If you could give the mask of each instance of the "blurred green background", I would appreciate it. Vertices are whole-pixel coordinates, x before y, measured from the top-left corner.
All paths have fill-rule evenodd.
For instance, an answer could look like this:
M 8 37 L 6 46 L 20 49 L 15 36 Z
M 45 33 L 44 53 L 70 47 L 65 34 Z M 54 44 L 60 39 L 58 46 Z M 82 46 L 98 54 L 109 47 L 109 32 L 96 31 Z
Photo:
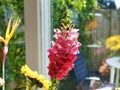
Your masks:
M 18 85 L 24 81 L 25 80 L 21 73 L 20 74 L 20 70 L 21 66 L 25 64 L 25 45 L 24 28 L 24 5 L 23 0 L 0 0 L 0 35 L 4 37 L 6 30 L 7 24 L 10 16 L 12 15 L 13 21 L 16 17 L 20 17 L 21 21 L 20 24 L 17 29 L 14 35 L 10 41 L 8 45 L 8 49 L 9 49 L 6 60 L 5 69 L 5 79 L 6 79 L 5 83 L 6 85 L 5 90 L 13 90 L 18 87 Z M 0 77 L 2 77 L 2 65 L 0 62 Z M 1 57 L 1 49 L 3 45 L 4 44 L 0 43 L 0 59 Z

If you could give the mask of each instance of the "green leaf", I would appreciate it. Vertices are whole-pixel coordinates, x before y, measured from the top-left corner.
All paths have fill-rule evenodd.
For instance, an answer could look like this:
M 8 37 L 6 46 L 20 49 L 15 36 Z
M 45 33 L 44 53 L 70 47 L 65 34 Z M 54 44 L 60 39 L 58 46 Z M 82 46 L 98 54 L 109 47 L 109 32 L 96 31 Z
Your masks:
M 27 86 L 26 82 L 25 82 L 21 84 L 17 87 L 20 88 L 25 88 Z

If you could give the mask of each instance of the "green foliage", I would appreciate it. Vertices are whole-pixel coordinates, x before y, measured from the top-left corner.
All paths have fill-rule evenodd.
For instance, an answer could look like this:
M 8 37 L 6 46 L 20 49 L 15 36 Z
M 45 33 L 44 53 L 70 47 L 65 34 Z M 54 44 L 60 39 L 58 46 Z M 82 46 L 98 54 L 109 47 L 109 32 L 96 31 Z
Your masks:
M 0 3 L 0 34 L 1 32 L 0 36 L 2 34 L 5 29 L 5 21 L 4 18 L 5 20 L 4 12 L 4 8 L 1 3 L 1 0 Z
M 9 15 L 14 14 L 15 16 L 19 16 L 22 20 L 22 23 L 24 23 L 24 0 L 2 0 L 0 1 L 2 8 L 3 6 L 4 14 L 6 14 L 7 18 L 9 18 Z
M 59 82 L 59 84 L 57 88 L 57 90 L 76 90 L 76 84 L 75 75 L 73 70 L 71 70 L 68 75 L 69 76 L 65 77 L 65 79 Z
M 21 66 L 25 64 L 25 47 L 24 36 L 24 32 L 19 28 L 16 32 L 14 36 L 9 43 L 9 48 L 8 46 L 9 51 L 7 55 L 6 62 L 6 68 L 5 66 L 6 70 L 5 75 L 6 73 L 5 77 L 6 75 L 6 81 L 7 79 L 6 83 L 16 82 L 18 84 L 22 83 L 24 80 L 25 79 L 21 80 L 23 78 L 25 78 L 21 75 L 20 70 Z
M 61 26 L 65 31 L 66 29 L 67 31 L 68 27 L 69 29 L 72 23 L 71 19 L 70 21 L 70 16 L 68 15 L 67 6 L 64 6 L 63 9 L 63 13 L 61 22 Z
M 57 87 L 60 83 L 59 84 L 59 80 L 53 79 L 51 79 L 51 84 L 48 90 L 58 90 Z
M 21 75 L 20 70 L 21 67 L 24 63 L 25 65 L 25 44 L 24 40 L 25 41 L 23 28 L 24 22 L 24 7 L 23 0 L 0 0 L 0 35 L 4 37 L 6 29 L 6 25 L 7 27 L 9 17 L 12 15 L 13 19 L 17 17 L 19 17 L 22 21 L 19 26 L 15 33 L 15 34 L 8 44 L 8 49 L 9 49 L 6 60 L 5 72 L 6 86 L 5 90 L 12 90 L 20 83 L 24 81 L 24 77 Z M 0 62 L 0 76 L 2 77 L 2 71 L 1 68 L 2 70 L 2 65 Z M 4 44 L 0 43 L 0 58 L 1 56 L 1 49 L 3 45 Z M 13 86 L 12 88 L 12 83 L 16 84 L 16 86 Z

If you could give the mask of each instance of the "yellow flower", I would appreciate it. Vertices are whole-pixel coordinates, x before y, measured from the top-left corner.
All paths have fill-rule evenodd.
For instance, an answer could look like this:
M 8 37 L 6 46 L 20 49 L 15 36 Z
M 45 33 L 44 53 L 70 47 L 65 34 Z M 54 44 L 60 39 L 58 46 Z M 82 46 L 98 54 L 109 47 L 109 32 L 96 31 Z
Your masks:
M 6 45 L 7 45 L 9 41 L 13 36 L 15 31 L 18 24 L 19 19 L 17 18 L 14 22 L 12 26 L 12 30 L 10 26 L 11 25 L 11 21 L 12 17 L 10 17 L 7 27 L 5 37 L 4 39 L 1 35 L 0 38 L 0 42 L 3 42 L 5 46 Z
M 120 87 L 116 87 L 115 90 L 120 90 Z
M 47 80 L 45 80 L 41 83 L 43 83 L 43 86 L 44 90 L 48 90 L 50 85 L 51 85 L 51 82 Z
M 24 66 L 22 66 L 21 71 L 21 73 L 25 75 L 26 76 L 31 77 L 29 78 L 34 78 L 38 76 L 38 74 L 35 70 L 34 72 L 26 65 Z
M 107 48 L 111 50 L 116 51 L 120 49 L 120 35 L 114 35 L 116 36 L 112 36 L 108 38 L 107 37 L 106 44 Z
M 41 82 L 45 80 L 46 79 L 45 76 L 41 75 L 40 74 L 37 78 L 37 80 Z
M 32 71 L 27 65 L 23 65 L 25 66 L 22 66 L 21 71 L 21 73 L 25 75 L 26 77 L 33 78 L 35 80 L 36 80 L 44 86 L 40 87 L 44 89 L 44 90 L 48 90 L 48 89 L 50 85 L 50 81 L 49 81 L 44 77 L 46 76 L 41 75 L 37 75 L 39 74 L 35 71 Z M 31 82 L 32 82 L 32 81 L 31 80 Z M 37 83 L 36 84 L 37 86 Z

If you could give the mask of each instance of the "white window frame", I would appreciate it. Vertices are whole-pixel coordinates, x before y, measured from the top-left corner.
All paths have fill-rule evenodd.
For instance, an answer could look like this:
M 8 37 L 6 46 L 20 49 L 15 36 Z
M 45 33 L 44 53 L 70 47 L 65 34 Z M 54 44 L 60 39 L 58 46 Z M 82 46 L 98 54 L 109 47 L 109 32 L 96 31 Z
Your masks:
M 49 60 L 48 59 L 48 51 L 47 53 L 48 48 L 50 48 L 51 35 L 50 18 L 50 0 L 24 0 L 24 4 L 25 20 L 25 36 L 26 52 L 26 64 L 32 69 L 38 71 L 38 73 L 45 75 L 48 79 L 49 78 L 48 74 L 48 70 L 47 68 Z

